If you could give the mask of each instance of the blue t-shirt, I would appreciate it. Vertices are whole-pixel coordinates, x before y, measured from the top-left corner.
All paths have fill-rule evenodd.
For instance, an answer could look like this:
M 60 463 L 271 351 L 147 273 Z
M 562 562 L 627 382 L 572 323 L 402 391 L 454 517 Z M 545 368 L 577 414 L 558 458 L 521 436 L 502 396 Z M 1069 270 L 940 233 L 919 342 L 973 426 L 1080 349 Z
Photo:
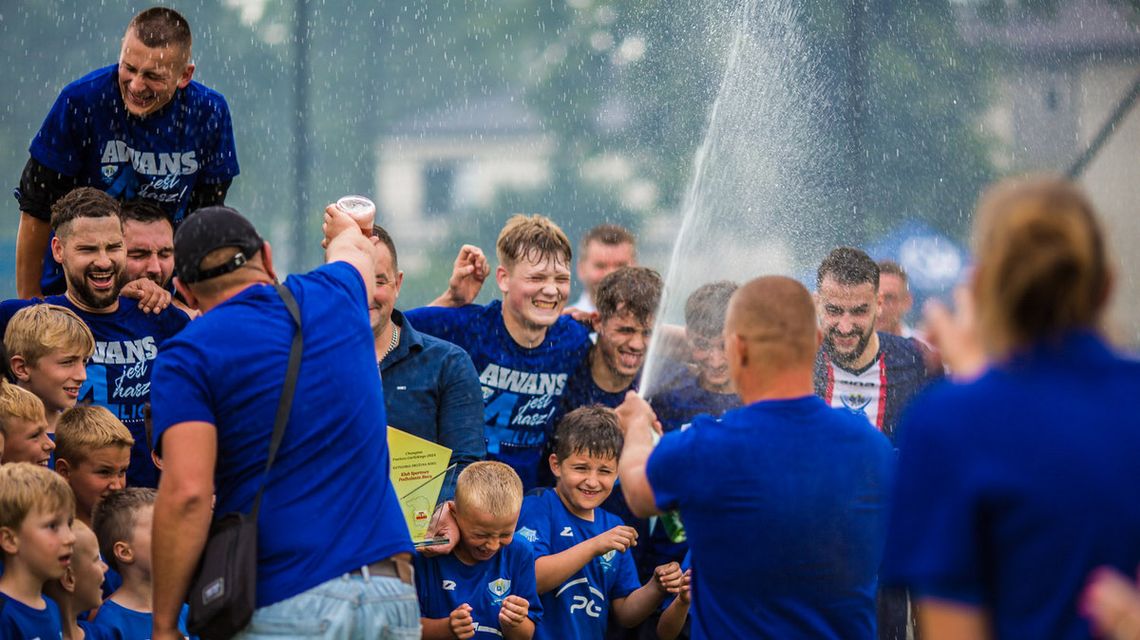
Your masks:
M 1105 565 L 1134 576 L 1140 561 L 1140 463 L 1140 418 L 1130 400 L 1140 397 L 1140 363 L 1119 357 L 1092 333 L 1075 333 L 1051 345 L 1039 345 L 990 370 L 969 384 L 939 384 L 918 397 L 903 418 L 899 441 L 899 474 L 883 572 L 883 583 L 909 586 L 915 594 L 985 608 L 996 638 L 1091 638 L 1090 625 L 1078 612 L 1080 594 L 1092 569 Z
M 506 329 L 501 301 L 494 301 L 485 306 L 469 305 L 459 308 L 424 307 L 408 311 L 404 314 L 418 330 L 458 345 L 470 355 L 481 380 L 484 406 L 484 431 L 488 459 L 502 461 L 516 470 L 526 491 L 536 486 L 538 466 L 548 438 L 554 426 L 552 422 L 570 374 L 579 364 L 591 345 L 588 329 L 568 316 L 562 316 L 548 330 L 542 343 L 533 349 L 525 348 L 515 342 Z
M 95 339 L 95 350 L 86 367 L 87 379 L 79 391 L 78 402 L 105 406 L 129 429 L 135 441 L 126 480 L 130 486 L 157 487 L 158 471 L 153 462 L 145 433 L 144 410 L 150 399 L 152 366 L 160 350 L 168 339 L 183 329 L 189 322 L 189 316 L 172 305 L 158 314 L 146 313 L 139 309 L 137 300 L 120 297 L 117 310 L 111 313 L 93 313 L 78 309 L 64 294 L 39 300 L 10 300 L 0 303 L 0 332 L 5 331 L 11 318 L 19 309 L 42 302 L 63 306 L 75 312 L 89 327 Z
M 810 396 L 787 400 L 762 401 L 725 413 L 719 421 L 699 416 L 689 429 L 666 434 L 648 459 L 647 475 L 659 509 L 680 511 L 690 543 L 693 567 L 692 633 L 694 638 L 874 638 L 876 576 L 882 555 L 895 456 L 887 439 L 861 418 L 826 406 L 820 398 Z
M 142 612 L 129 609 L 109 599 L 104 601 L 96 613 L 93 626 L 116 630 L 120 636 L 127 640 L 142 640 L 151 638 L 153 614 L 149 612 Z M 186 620 L 188 613 L 188 605 L 183 604 L 178 621 L 178 628 L 184 635 L 188 633 L 186 627 Z
M 118 83 L 118 64 L 93 71 L 63 88 L 29 147 L 31 157 L 51 170 L 78 179 L 78 186 L 93 186 L 120 200 L 143 198 L 163 208 L 176 227 L 185 216 L 193 189 L 198 183 L 217 184 L 233 179 L 239 172 L 229 107 L 221 94 L 193 81 L 186 88 L 177 90 L 169 104 L 142 119 L 132 115 L 125 108 Z M 43 283 L 45 291 L 62 289 L 62 269 L 47 250 Z
M 84 640 L 128 640 L 117 628 L 103 626 L 94 622 L 83 620 L 79 620 L 76 625 L 84 632 Z M 150 638 L 149 631 L 148 635 L 139 637 L 146 638 Z
M 60 614 L 57 604 L 49 598 L 43 597 L 47 607 L 40 609 L 35 609 L 15 600 L 4 593 L 0 593 L 0 639 L 26 639 L 39 638 L 43 640 L 58 640 L 62 638 L 62 629 L 60 621 Z
M 740 407 L 742 403 L 735 393 L 718 393 L 709 391 L 700 386 L 698 378 L 695 374 L 685 371 L 676 376 L 671 386 L 659 392 L 650 398 L 650 402 L 665 432 L 675 431 L 692 422 L 695 417 L 702 414 L 716 417 L 731 409 Z
M 515 595 L 529 602 L 528 617 L 537 625 L 542 620 L 543 610 L 538 596 L 534 567 L 534 552 L 529 542 L 516 535 L 510 543 L 488 560 L 468 566 L 452 554 L 429 558 L 417 553 L 414 557 L 415 584 L 422 617 L 432 619 L 448 618 L 453 610 L 465 603 L 472 607 L 471 615 L 476 627 L 474 637 L 502 637 L 499 622 L 499 613 L 506 596 Z
M 285 280 L 300 306 L 303 326 L 303 356 L 289 420 L 265 490 L 260 513 L 258 546 L 257 607 L 266 606 L 300 593 L 351 570 L 412 549 L 409 534 L 390 482 L 384 402 L 367 309 L 368 292 L 358 272 L 347 263 L 337 262 Z M 164 346 L 155 367 L 153 397 L 155 440 L 159 444 L 166 429 L 184 422 L 204 422 L 216 426 L 218 445 L 215 473 L 217 515 L 249 511 L 262 481 L 295 325 L 275 288 L 260 284 L 249 287 L 201 316 Z
M 632 556 L 629 552 L 611 551 L 593 559 L 558 587 L 541 595 L 544 615 L 542 623 L 536 630 L 535 638 L 558 640 L 603 638 L 605 634 L 611 601 L 625 597 L 640 587 Z M 532 542 L 536 558 L 559 553 L 622 524 L 621 519 L 601 509 L 594 509 L 594 521 L 583 520 L 568 511 L 554 489 L 546 489 L 525 497 L 519 519 L 516 535 Z

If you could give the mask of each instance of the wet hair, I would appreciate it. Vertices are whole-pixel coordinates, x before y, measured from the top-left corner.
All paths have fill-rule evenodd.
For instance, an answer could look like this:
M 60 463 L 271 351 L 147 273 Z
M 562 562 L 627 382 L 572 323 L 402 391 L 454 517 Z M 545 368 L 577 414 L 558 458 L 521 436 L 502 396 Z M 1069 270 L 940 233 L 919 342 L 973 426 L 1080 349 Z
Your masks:
M 163 221 L 170 222 L 169 218 L 163 210 L 156 204 L 151 201 L 142 199 L 136 199 L 123 202 L 120 206 L 120 216 L 124 222 L 129 221 L 133 221 L 148 224 Z
M 153 507 L 157 493 L 154 488 L 128 487 L 120 490 L 112 491 L 101 500 L 95 508 L 92 521 L 92 527 L 99 542 L 99 550 L 105 562 L 113 569 L 121 573 L 122 569 L 114 552 L 114 545 L 118 542 L 133 543 L 134 529 L 139 511 L 147 507 Z
M 566 414 L 558 423 L 555 430 L 553 448 L 555 454 L 560 461 L 577 454 L 600 459 L 618 459 L 623 445 L 623 436 L 616 413 L 613 409 L 599 405 L 580 407 Z
M 21 356 L 27 364 L 34 365 L 42 358 L 56 351 L 62 351 L 89 358 L 94 354 L 95 343 L 93 335 L 85 322 L 72 311 L 62 306 L 51 304 L 39 304 L 23 308 L 13 315 L 4 334 L 4 346 L 9 354 Z
M 46 423 L 46 411 L 42 400 L 31 391 L 10 383 L 4 383 L 0 388 L 0 428 L 7 437 L 11 432 L 7 425 L 12 418 L 39 424 Z
M 572 250 L 570 242 L 562 230 L 551 219 L 538 214 L 530 215 L 516 214 L 509 219 L 499 234 L 496 244 L 496 251 L 499 264 L 509 269 L 522 260 L 535 263 L 552 258 L 568 266 L 572 258 Z
M 663 283 L 661 276 L 655 270 L 644 267 L 623 267 L 605 276 L 599 283 L 595 298 L 595 303 L 600 317 L 603 321 L 620 313 L 632 313 L 638 322 L 647 323 L 654 317 L 661 298 Z
M 818 268 L 816 285 L 818 290 L 826 276 L 831 276 L 838 284 L 848 286 L 870 283 L 878 291 L 880 270 L 878 265 L 862 250 L 851 247 L 840 247 L 831 251 Z
M 687 332 L 703 336 L 719 336 L 723 333 L 725 317 L 731 297 L 738 288 L 737 283 L 730 281 L 716 281 L 698 287 L 686 300 L 684 312 Z
M 62 477 L 42 466 L 23 462 L 0 465 L 0 527 L 18 529 L 30 513 L 37 511 L 54 513 L 60 511 L 66 512 L 73 518 L 75 510 L 74 493 Z
M 974 280 L 974 292 L 980 329 L 988 352 L 999 357 L 1032 342 L 1058 337 L 1068 331 L 1095 326 L 1107 301 L 1111 278 L 1103 235 L 1091 202 L 1078 186 L 1059 177 L 1034 177 L 1002 181 L 985 192 L 980 199 L 971 242 L 977 262 Z
M 510 466 L 494 461 L 480 461 L 467 466 L 459 475 L 456 483 L 455 496 L 456 508 L 461 511 L 473 509 L 486 512 L 493 517 L 517 516 L 521 508 L 523 493 L 522 483 L 516 472 Z
M 157 48 L 172 46 L 190 51 L 192 44 L 192 36 L 188 21 L 178 12 L 172 9 L 164 7 L 154 7 L 143 11 L 133 17 L 128 26 L 128 32 L 133 32 L 146 47 Z
M 56 449 L 55 454 L 57 460 L 62 459 L 76 465 L 86 460 L 93 451 L 107 447 L 116 447 L 131 448 L 136 443 L 127 427 L 106 408 L 99 406 L 85 406 L 81 405 L 65 411 L 61 415 L 57 424 L 55 434 Z
M 388 231 L 379 225 L 372 226 L 372 235 L 380 240 L 380 241 L 388 250 L 391 256 L 393 269 L 397 272 L 399 271 L 397 253 L 394 241 Z
M 51 207 L 51 227 L 57 236 L 65 236 L 71 222 L 79 218 L 91 218 L 118 217 L 120 212 L 119 202 L 99 189 L 91 187 L 79 187 L 69 192 L 54 203 Z
M 626 228 L 615 224 L 603 224 L 594 227 L 587 232 L 580 242 L 580 252 L 584 255 L 590 242 L 595 242 L 610 246 L 617 246 L 623 244 L 631 244 L 636 250 L 636 240 L 634 235 Z
M 885 274 L 889 275 L 893 275 L 899 278 L 905 287 L 909 288 L 909 278 L 906 272 L 900 264 L 894 261 L 888 260 L 883 260 L 876 263 L 879 269 L 880 277 Z

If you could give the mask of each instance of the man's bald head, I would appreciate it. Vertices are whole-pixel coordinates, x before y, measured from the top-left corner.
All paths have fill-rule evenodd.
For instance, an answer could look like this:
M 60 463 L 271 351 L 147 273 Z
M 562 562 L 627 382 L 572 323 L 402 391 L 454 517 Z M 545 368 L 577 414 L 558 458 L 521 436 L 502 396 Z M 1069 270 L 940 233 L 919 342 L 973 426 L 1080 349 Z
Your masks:
M 818 347 L 818 329 L 812 297 L 805 287 L 795 280 L 782 276 L 764 276 L 753 280 L 740 287 L 732 297 L 726 318 L 725 331 L 726 343 L 734 337 L 747 347 L 750 359 L 764 369 L 812 366 Z

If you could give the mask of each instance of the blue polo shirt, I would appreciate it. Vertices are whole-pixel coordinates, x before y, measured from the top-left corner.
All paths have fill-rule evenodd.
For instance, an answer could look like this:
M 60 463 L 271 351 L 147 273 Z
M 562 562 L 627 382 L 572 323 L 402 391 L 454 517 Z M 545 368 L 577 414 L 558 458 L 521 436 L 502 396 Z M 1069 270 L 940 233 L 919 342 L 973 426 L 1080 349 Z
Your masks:
M 1118 356 L 1092 332 L 1079 332 L 1027 349 L 968 384 L 939 384 L 920 396 L 904 416 L 899 437 L 899 475 L 883 573 L 884 583 L 909 586 L 914 594 L 986 609 L 996 638 L 1091 638 L 1090 625 L 1078 612 L 1079 596 L 1092 569 L 1105 565 L 1134 576 L 1140 561 L 1140 463 L 1140 418 L 1130 402 L 1140 395 L 1140 363 Z

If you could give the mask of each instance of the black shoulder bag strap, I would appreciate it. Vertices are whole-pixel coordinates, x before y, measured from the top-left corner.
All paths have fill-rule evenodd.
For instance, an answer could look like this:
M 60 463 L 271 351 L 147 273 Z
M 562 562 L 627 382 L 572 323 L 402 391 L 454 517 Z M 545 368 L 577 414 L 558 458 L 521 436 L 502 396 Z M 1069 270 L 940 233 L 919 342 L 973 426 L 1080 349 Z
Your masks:
M 289 357 L 286 375 L 276 415 L 274 428 L 270 444 L 263 482 L 256 496 L 251 513 L 252 521 L 257 522 L 261 504 L 262 495 L 267 484 L 270 471 L 281 443 L 290 413 L 298 376 L 303 346 L 303 341 L 300 311 L 297 303 L 290 290 L 280 284 L 274 285 L 289 312 L 296 326 Z

